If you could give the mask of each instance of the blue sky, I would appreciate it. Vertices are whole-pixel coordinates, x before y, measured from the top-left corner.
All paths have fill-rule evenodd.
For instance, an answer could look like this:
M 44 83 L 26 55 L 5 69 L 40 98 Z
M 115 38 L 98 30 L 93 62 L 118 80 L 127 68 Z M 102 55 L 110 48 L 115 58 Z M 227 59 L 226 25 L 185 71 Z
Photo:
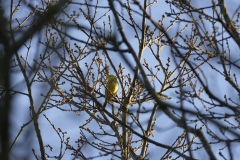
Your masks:
M 80 137 L 80 131 L 79 126 L 85 123 L 89 116 L 86 113 L 80 112 L 80 116 L 73 112 L 64 112 L 54 107 L 45 111 L 39 116 L 39 121 L 43 138 L 45 145 L 49 144 L 55 149 L 51 153 L 47 148 L 46 150 L 49 155 L 58 155 L 60 151 L 59 148 L 60 138 L 51 125 L 42 114 L 47 116 L 56 129 L 60 127 L 63 132 L 67 132 L 65 138 L 70 137 L 70 144 L 76 147 L 75 141 Z M 167 145 L 171 145 L 176 139 L 184 131 L 179 127 L 163 113 L 159 112 L 158 111 L 157 116 L 155 136 L 150 138 Z M 207 78 L 208 86 L 222 101 L 225 94 L 237 101 L 238 97 L 235 92 L 219 73 L 212 71 L 208 65 L 204 65 L 201 69 Z M 27 97 L 18 95 L 14 97 L 14 100 L 12 104 L 13 108 L 11 119 L 13 123 L 11 127 L 11 135 L 15 137 L 23 124 L 27 123 L 30 119 L 29 112 L 29 101 Z M 18 145 L 25 141 L 30 142 L 28 146 L 25 146 L 27 155 L 31 155 L 34 158 L 31 152 L 31 148 L 35 148 L 37 154 L 40 155 L 37 139 L 35 134 L 33 125 L 31 122 L 24 130 L 13 149 L 13 153 L 22 154 Z M 39 42 L 40 38 L 44 43 L 44 31 L 41 31 L 42 36 L 39 38 L 38 35 L 33 37 L 32 47 L 28 56 L 28 62 L 33 66 L 33 58 L 38 60 L 39 56 L 44 50 Z M 46 93 L 50 87 L 47 83 L 34 83 L 32 90 L 34 95 L 34 101 L 37 109 L 42 102 L 43 98 L 42 94 L 46 94 Z M 158 1 L 151 9 L 152 16 L 155 21 L 160 19 L 165 12 L 169 12 L 169 7 L 164 2 Z M 17 68 L 16 73 L 12 73 L 13 85 L 15 89 L 23 92 L 27 92 L 22 75 Z M 123 22 L 124 31 L 128 37 L 127 37 L 136 52 L 138 53 L 138 43 L 133 29 Z M 147 158 L 152 159 L 160 158 L 166 151 L 166 150 L 151 144 L 150 143 L 148 150 L 149 154 Z M 133 72 L 119 55 L 112 53 L 110 56 L 117 69 L 120 63 L 125 67 L 124 73 L 133 75 Z M 157 71 L 154 67 L 158 63 L 152 55 L 149 49 L 145 49 L 143 57 L 151 66 L 152 71 Z M 233 15 L 240 2 L 236 1 L 226 1 L 229 15 Z M 66 33 L 82 40 L 86 40 L 86 36 L 76 29 L 68 29 Z M 164 93 L 173 99 L 167 103 L 179 106 L 177 97 L 175 93 L 175 88 Z M 164 47 L 161 52 L 161 56 L 164 66 L 167 62 L 167 58 L 171 56 L 170 47 Z M 173 36 L 186 25 L 184 23 L 176 24 L 169 31 L 169 36 Z M 89 147 L 87 147 L 82 150 L 87 156 L 98 156 L 98 150 L 93 150 Z M 201 159 L 207 159 L 207 153 L 202 149 L 194 153 L 194 157 Z M 192 2 L 194 6 L 199 7 L 209 6 L 211 2 L 207 0 L 203 0 L 201 1 Z M 225 145 L 216 143 L 212 148 L 216 154 L 216 157 L 220 158 L 217 153 L 220 152 L 226 153 L 225 150 L 221 151 L 220 149 Z M 20 11 L 20 13 L 14 16 L 23 19 L 29 12 L 23 4 Z M 84 68 L 84 75 L 88 72 L 84 65 L 92 59 L 93 55 L 92 55 L 78 63 Z M 106 16 L 97 22 L 98 27 L 102 27 L 105 20 L 108 24 L 108 17 Z M 77 5 L 71 5 L 68 9 L 69 14 L 75 11 L 79 12 Z M 236 44 L 231 43 L 231 52 L 238 54 L 239 50 Z M 134 13 L 132 14 L 137 24 L 141 25 L 141 17 Z M 25 59 L 27 56 L 26 47 L 22 47 L 19 52 Z M 94 121 L 89 127 L 95 131 L 100 132 L 99 128 Z M 149 119 L 149 113 L 141 116 L 143 124 Z M 108 9 L 100 9 L 97 13 L 97 17 L 106 13 Z M 87 26 L 87 22 L 83 20 L 83 14 L 77 21 L 82 23 L 82 25 Z M 83 47 L 81 43 L 71 40 L 68 42 L 73 49 L 74 47 L 74 42 Z M 164 22 L 164 27 L 167 27 L 170 23 L 171 18 L 166 18 Z M 57 60 L 51 66 L 59 65 L 58 57 L 53 55 L 53 60 Z M 66 159 L 72 159 L 71 153 L 68 149 L 65 156 Z M 114 19 L 110 11 L 107 15 L 111 16 L 113 28 L 116 29 L 116 25 L 114 23 Z M 183 35 L 189 35 L 191 28 L 191 26 L 183 32 Z M 204 108 L 198 100 L 197 105 L 204 114 Z M 62 89 L 69 91 L 70 84 L 65 84 Z M 163 72 L 160 71 L 158 75 L 159 79 L 163 81 Z M 214 59 L 210 61 L 214 65 L 218 66 L 218 61 Z M 116 139 L 102 136 L 102 138 L 111 141 Z M 160 83 L 155 83 L 156 89 L 161 88 Z M 187 108 L 191 107 L 190 103 L 184 102 L 184 104 Z M 59 106 L 69 110 L 71 108 L 67 105 Z M 226 109 L 222 110 L 216 109 L 217 112 L 229 112 Z M 103 6 L 108 4 L 101 1 L 98 5 Z M 152 104 L 145 103 L 144 106 L 151 108 Z M 90 135 L 86 132 L 84 132 L 89 139 L 93 140 Z M 120 88 L 117 96 L 121 98 L 121 88 Z M 234 152 L 234 159 L 240 155 L 236 152 Z M 217 135 L 220 132 L 217 126 L 215 129 Z M 211 25 L 206 23 L 206 27 L 210 30 Z M 104 99 L 99 97 L 99 101 L 103 103 Z M 133 58 L 129 55 L 129 59 L 134 63 Z M 211 16 L 212 12 L 210 9 L 207 11 Z M 238 146 L 236 145 L 233 150 L 238 150 Z M 211 141 L 213 141 L 210 136 L 206 137 Z M 117 8 L 121 14 L 121 11 L 119 5 Z M 137 7 L 133 7 L 135 10 L 140 11 Z M 152 30 L 154 26 L 149 24 Z M 204 128 L 202 132 L 206 132 L 206 128 Z M 105 93 L 103 88 L 100 92 Z M 192 122 L 191 127 L 196 125 Z M 171 68 L 175 67 L 173 62 Z M 124 15 L 127 16 L 127 14 L 124 10 Z M 198 127 L 202 126 L 199 122 Z M 26 44 L 30 44 L 30 40 Z M 97 74 L 97 70 L 93 72 Z M 29 74 L 29 78 L 33 75 Z M 189 117 L 194 119 L 197 117 Z M 207 98 L 207 95 L 202 96 Z M 234 123 L 233 119 L 230 120 Z M 133 138 L 139 139 L 134 136 Z M 126 46 L 122 46 L 124 49 Z M 86 7 L 81 8 L 86 9 Z M 198 82 L 198 87 L 200 87 Z

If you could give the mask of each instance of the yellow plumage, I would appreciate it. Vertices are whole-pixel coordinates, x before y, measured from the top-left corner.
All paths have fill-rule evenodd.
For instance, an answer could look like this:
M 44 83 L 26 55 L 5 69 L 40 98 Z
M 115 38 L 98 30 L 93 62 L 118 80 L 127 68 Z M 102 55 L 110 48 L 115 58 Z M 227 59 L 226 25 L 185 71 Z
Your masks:
M 109 75 L 107 78 L 107 82 L 105 90 L 105 101 L 104 106 L 106 105 L 108 101 L 112 99 L 115 94 L 117 93 L 118 89 L 118 84 L 117 77 L 113 75 Z

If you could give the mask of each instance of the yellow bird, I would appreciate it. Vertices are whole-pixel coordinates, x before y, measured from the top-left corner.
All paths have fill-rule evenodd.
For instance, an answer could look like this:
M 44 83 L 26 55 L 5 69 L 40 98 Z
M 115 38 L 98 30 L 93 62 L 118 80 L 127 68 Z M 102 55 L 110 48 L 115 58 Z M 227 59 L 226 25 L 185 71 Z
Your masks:
M 118 84 L 117 77 L 113 75 L 109 75 L 107 78 L 107 80 L 105 92 L 105 101 L 103 106 L 106 107 L 106 106 L 108 102 L 109 101 L 110 101 L 117 92 L 118 90 Z

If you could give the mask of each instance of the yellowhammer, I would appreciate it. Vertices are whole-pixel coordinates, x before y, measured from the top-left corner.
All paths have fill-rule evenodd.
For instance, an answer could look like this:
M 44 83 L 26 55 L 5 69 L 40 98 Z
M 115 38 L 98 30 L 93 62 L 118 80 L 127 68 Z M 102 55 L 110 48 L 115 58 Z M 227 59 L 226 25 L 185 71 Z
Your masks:
M 105 92 L 105 101 L 103 106 L 106 107 L 107 104 L 109 100 L 111 100 L 116 93 L 117 93 L 118 89 L 118 84 L 117 77 L 113 75 L 109 75 L 107 78 L 107 80 Z

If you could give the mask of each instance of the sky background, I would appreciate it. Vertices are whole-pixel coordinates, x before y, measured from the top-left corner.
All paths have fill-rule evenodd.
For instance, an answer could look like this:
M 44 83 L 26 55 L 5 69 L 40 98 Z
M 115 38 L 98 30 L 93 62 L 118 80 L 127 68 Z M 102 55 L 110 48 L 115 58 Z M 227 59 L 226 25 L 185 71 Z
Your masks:
M 51 125 L 44 116 L 48 117 L 56 129 L 60 127 L 63 132 L 66 132 L 65 139 L 70 136 L 70 144 L 76 146 L 75 141 L 79 138 L 80 134 L 79 126 L 83 124 L 88 117 L 88 115 L 81 112 L 80 116 L 73 112 L 64 112 L 56 108 L 52 108 L 45 111 L 39 116 L 39 121 L 44 143 L 45 145 L 49 144 L 55 149 L 52 153 L 46 148 L 47 153 L 50 155 L 58 155 L 59 152 L 60 138 Z M 155 135 L 149 138 L 170 146 L 183 131 L 163 113 L 158 112 Z M 22 126 L 30 120 L 29 109 L 29 99 L 25 96 L 16 95 L 12 104 L 11 122 L 13 122 L 11 127 L 11 134 L 12 138 L 10 142 L 15 138 Z M 27 126 L 19 137 L 17 142 L 12 151 L 13 155 L 12 160 L 16 156 L 31 156 L 30 159 L 34 159 L 31 148 L 35 149 L 37 154 L 40 155 L 38 142 L 34 130 L 33 122 Z M 215 72 L 203 72 L 208 79 L 208 84 L 210 88 L 221 100 L 225 94 L 236 100 L 238 97 L 235 91 L 227 84 L 222 76 Z M 36 108 L 38 108 L 43 100 L 43 96 L 40 94 L 45 94 L 49 87 L 42 83 L 36 83 L 33 88 L 33 91 Z M 169 7 L 163 1 L 158 1 L 151 9 L 152 16 L 154 20 L 160 19 L 165 12 L 169 12 Z M 12 71 L 12 85 L 16 89 L 23 92 L 27 92 L 22 75 L 18 70 Z M 29 62 L 33 64 L 31 59 L 38 58 L 43 51 L 39 43 L 39 37 L 35 36 L 33 39 L 32 47 L 29 55 Z M 136 52 L 138 52 L 138 43 L 134 33 L 130 27 L 126 23 L 123 27 L 128 39 Z M 158 159 L 167 151 L 163 149 L 150 144 L 148 150 L 149 155 L 146 158 L 153 159 Z M 112 54 L 111 57 L 116 67 L 121 62 L 126 69 L 124 72 L 133 75 L 133 73 L 121 57 L 116 54 Z M 230 17 L 240 5 L 240 2 L 236 0 L 226 1 L 225 0 Z M 22 5 L 15 17 L 22 19 L 28 15 L 30 11 L 25 5 Z M 147 49 L 144 54 L 143 59 L 146 59 L 151 65 L 153 70 L 157 62 Z M 172 98 L 168 103 L 173 104 L 177 104 L 178 99 L 176 99 L 175 89 L 173 89 L 163 93 Z M 170 48 L 166 47 L 161 52 L 163 63 L 166 64 L 168 56 L 171 56 Z M 205 0 L 195 1 L 192 4 L 197 7 L 211 6 L 211 1 Z M 181 23 L 180 24 L 176 24 L 170 29 L 169 34 L 171 36 L 175 35 L 185 24 Z M 86 157 L 93 157 L 98 155 L 98 152 L 92 150 L 88 147 L 84 147 L 82 152 L 86 153 Z M 206 159 L 208 158 L 206 153 L 202 148 L 193 154 L 197 159 Z M 84 38 L 79 30 L 69 29 L 67 34 L 84 39 Z M 211 146 L 216 154 L 221 151 L 221 152 L 225 153 L 225 150 L 219 150 L 221 145 L 224 147 L 224 145 L 219 143 Z M 238 143 L 233 149 L 235 159 L 240 156 Z M 231 52 L 236 52 L 239 56 L 239 49 L 235 43 L 231 43 Z M 68 8 L 68 12 L 76 11 L 79 6 L 70 5 Z M 141 17 L 133 13 L 134 19 L 141 26 Z M 90 56 L 82 61 L 80 65 L 84 67 L 84 63 L 91 61 L 92 56 Z M 26 48 L 22 47 L 18 52 L 24 56 L 26 56 Z M 65 159 L 72 159 L 71 152 L 68 150 L 65 155 Z M 107 16 L 98 21 L 98 25 L 102 27 L 102 22 L 107 20 Z M 171 18 L 166 18 L 164 25 L 166 28 L 170 23 Z M 101 15 L 107 11 L 107 9 L 99 9 L 98 15 Z M 149 118 L 149 114 L 143 115 L 143 123 Z M 98 3 L 101 6 L 105 6 L 108 4 L 104 0 Z M 205 65 L 201 69 L 205 71 L 211 69 L 210 67 Z M 96 124 L 92 123 L 90 127 L 98 131 Z M 111 12 L 108 13 L 112 18 L 113 27 L 116 27 Z M 145 108 L 152 107 L 152 104 L 144 103 Z M 188 34 L 192 27 L 190 26 L 183 34 Z M 104 136 L 103 139 L 111 141 L 114 140 Z M 41 39 L 44 43 L 44 33 L 43 30 Z M 36 5 L 38 1 L 27 2 Z M 214 58 L 211 62 L 217 65 L 217 62 Z M 69 85 L 66 84 L 64 89 L 69 90 Z M 121 89 L 119 89 L 118 94 L 119 98 L 121 95 Z M 98 100 L 103 103 L 105 99 L 102 98 Z M 70 109 L 70 107 L 64 104 L 64 108 Z M 211 30 L 210 24 L 205 26 Z M 160 88 L 160 84 L 156 84 L 156 88 Z M 216 135 L 220 129 L 216 127 Z M 164 73 L 159 73 L 159 78 L 162 79 L 161 75 Z M 208 13 L 211 15 L 212 10 L 209 9 Z M 73 47 L 74 41 L 69 42 Z M 59 61 L 55 61 L 55 65 L 58 65 Z M 26 148 L 25 152 L 22 152 L 22 148 Z M 92 136 L 86 133 L 87 138 Z M 186 107 L 190 106 L 189 104 L 185 103 Z M 196 126 L 193 122 L 190 126 Z M 204 128 L 202 132 L 206 132 L 206 128 Z M 84 20 L 81 24 L 85 25 Z M 199 122 L 198 127 L 202 126 Z M 116 6 L 119 10 L 120 6 Z M 29 40 L 26 44 L 30 44 Z M 133 63 L 133 59 L 129 58 Z M 101 93 L 105 93 L 103 89 Z M 203 104 L 199 103 L 200 107 Z M 204 112 L 203 107 L 201 112 Z M 137 7 L 134 8 L 139 11 Z M 94 4 L 95 0 L 91 3 Z M 127 16 L 126 11 L 124 14 Z

